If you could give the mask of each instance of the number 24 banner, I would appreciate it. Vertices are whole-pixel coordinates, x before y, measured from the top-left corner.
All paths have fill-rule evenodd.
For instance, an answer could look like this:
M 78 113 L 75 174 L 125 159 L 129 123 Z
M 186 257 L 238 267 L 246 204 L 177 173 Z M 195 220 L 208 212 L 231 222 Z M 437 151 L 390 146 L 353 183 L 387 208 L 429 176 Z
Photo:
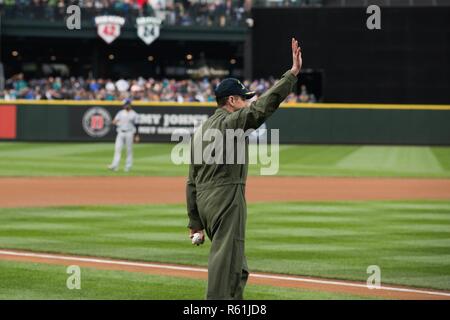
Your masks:
M 161 19 L 153 17 L 141 17 L 136 19 L 137 29 L 137 33 L 140 38 L 148 45 L 149 45 L 155 40 L 159 37 L 160 31 Z

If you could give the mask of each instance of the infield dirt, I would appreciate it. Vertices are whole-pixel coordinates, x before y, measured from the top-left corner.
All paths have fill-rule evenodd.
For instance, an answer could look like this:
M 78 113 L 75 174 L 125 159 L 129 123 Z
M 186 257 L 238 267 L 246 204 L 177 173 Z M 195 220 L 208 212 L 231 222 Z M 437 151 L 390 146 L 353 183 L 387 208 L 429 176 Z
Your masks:
M 186 178 L 182 177 L 38 177 L 34 178 L 0 178 L 0 189 L 2 193 L 0 200 L 0 207 L 39 207 L 72 205 L 145 204 L 176 204 L 185 202 L 185 188 Z M 386 200 L 450 200 L 450 179 L 407 179 L 385 178 L 333 178 L 287 177 L 249 177 L 246 190 L 247 202 L 321 201 L 327 201 Z

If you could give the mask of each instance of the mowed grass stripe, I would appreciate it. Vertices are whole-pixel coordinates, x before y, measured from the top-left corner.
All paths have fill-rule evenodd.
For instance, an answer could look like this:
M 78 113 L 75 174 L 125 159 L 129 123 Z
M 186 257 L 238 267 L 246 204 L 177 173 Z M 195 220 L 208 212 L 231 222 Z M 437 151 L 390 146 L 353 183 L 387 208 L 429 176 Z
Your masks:
M 361 146 L 358 149 L 339 161 L 336 167 L 343 168 L 347 168 L 378 171 L 382 172 L 387 171 L 399 170 L 405 172 L 420 172 L 426 170 L 426 172 L 437 173 L 444 171 L 439 162 L 431 151 L 430 148 L 401 146 L 395 146 L 388 148 L 381 146 Z M 426 168 L 421 167 L 423 163 L 427 163 Z
M 365 281 L 367 277 L 366 269 L 370 265 L 380 265 L 383 282 L 450 290 L 450 218 L 450 201 L 403 201 L 383 202 L 289 203 L 277 204 L 271 203 L 249 204 L 248 213 L 246 251 L 251 270 Z M 210 244 L 208 240 L 204 246 L 195 247 L 190 244 L 187 234 L 187 218 L 184 205 L 156 205 L 152 206 L 97 206 L 46 208 L 0 208 L 0 247 L 137 260 L 186 264 L 206 266 Z M 448 281 L 435 280 L 444 275 Z M 411 217 L 411 207 L 417 208 Z
M 448 152 L 448 148 L 446 147 L 435 147 L 431 148 L 431 150 L 434 155 L 439 162 L 441 166 L 444 170 L 450 170 L 450 158 Z
M 400 177 L 450 177 L 450 147 L 404 146 L 358 146 L 336 145 L 280 145 L 279 162 L 280 160 L 278 175 L 285 176 L 342 176 L 357 177 L 361 176 Z M 52 143 L 0 142 L 0 176 L 122 176 L 126 175 L 139 176 L 186 176 L 188 171 L 187 165 L 177 165 L 173 164 L 170 157 L 174 144 L 154 144 L 142 143 L 134 145 L 134 166 L 132 172 L 126 174 L 122 171 L 115 173 L 108 171 L 106 167 L 112 160 L 114 143 Z M 260 175 L 261 165 L 250 165 L 250 175 Z M 258 150 L 251 144 L 250 149 L 251 154 L 257 154 Z M 125 152 L 122 159 L 122 169 L 125 156 Z
M 142 299 L 149 300 L 178 300 L 182 299 L 193 300 L 203 300 L 207 281 L 200 280 L 117 271 L 105 270 L 98 270 L 91 268 L 81 268 L 81 290 L 68 290 L 66 284 L 67 278 L 66 267 L 42 264 L 0 261 L 0 283 L 2 283 L 2 290 L 0 290 L 0 299 L 50 299 L 54 300 L 69 299 L 97 299 L 116 300 L 129 299 L 138 300 Z M 370 297 L 362 297 L 354 295 L 340 294 L 285 288 L 281 288 L 257 285 L 248 285 L 245 292 L 245 299 L 297 300 L 312 299 L 373 299 Z

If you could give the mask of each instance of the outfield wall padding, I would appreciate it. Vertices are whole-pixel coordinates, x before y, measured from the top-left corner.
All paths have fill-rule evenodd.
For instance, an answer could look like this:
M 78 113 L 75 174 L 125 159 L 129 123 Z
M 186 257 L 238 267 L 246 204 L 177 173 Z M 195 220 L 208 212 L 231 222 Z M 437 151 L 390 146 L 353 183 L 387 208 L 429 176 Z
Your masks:
M 285 143 L 309 143 L 332 144 L 392 144 L 425 145 L 450 145 L 450 111 L 444 110 L 426 110 L 362 109 L 306 109 L 297 108 L 293 109 L 282 109 L 272 118 L 267 121 L 268 128 L 280 128 L 280 142 Z
M 400 105 L 396 106 L 380 105 L 342 105 L 310 104 L 302 105 L 282 106 L 266 123 L 267 129 L 280 129 L 280 143 L 341 144 L 446 145 L 450 145 L 450 106 L 416 106 Z M 1 140 L 32 141 L 114 141 L 116 133 L 111 121 L 122 106 L 115 102 L 52 102 L 48 104 L 41 102 L 4 103 L 0 101 L 0 116 L 7 113 L 2 113 L 2 108 L 10 108 L 16 106 L 16 122 L 16 135 L 0 137 Z M 208 118 L 217 108 L 212 104 L 169 104 L 150 104 L 140 103 L 133 108 L 140 116 L 140 139 L 145 142 L 171 142 L 171 131 L 178 128 L 192 130 L 195 124 Z M 0 120 L 0 125 L 7 122 Z
M 39 140 L 47 141 L 52 140 L 56 140 L 63 141 L 70 140 L 69 128 L 67 124 L 69 112 L 69 108 L 63 105 L 59 106 L 49 105 L 51 106 L 41 105 L 37 106 L 31 105 L 18 105 L 17 130 L 17 134 L 18 140 L 28 141 Z

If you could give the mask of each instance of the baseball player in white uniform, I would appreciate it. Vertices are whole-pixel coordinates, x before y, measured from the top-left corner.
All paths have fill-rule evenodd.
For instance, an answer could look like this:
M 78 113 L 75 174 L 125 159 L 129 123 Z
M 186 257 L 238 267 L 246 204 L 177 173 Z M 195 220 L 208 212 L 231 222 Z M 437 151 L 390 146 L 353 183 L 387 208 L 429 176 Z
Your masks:
M 138 122 L 138 115 L 135 111 L 131 109 L 131 100 L 126 98 L 123 102 L 123 109 L 117 113 L 112 123 L 117 126 L 117 135 L 115 143 L 115 151 L 113 160 L 111 165 L 107 166 L 110 170 L 117 171 L 119 166 L 123 146 L 126 145 L 127 154 L 125 166 L 125 171 L 127 172 L 131 169 L 133 161 L 133 142 L 139 142 L 139 136 L 137 132 Z

